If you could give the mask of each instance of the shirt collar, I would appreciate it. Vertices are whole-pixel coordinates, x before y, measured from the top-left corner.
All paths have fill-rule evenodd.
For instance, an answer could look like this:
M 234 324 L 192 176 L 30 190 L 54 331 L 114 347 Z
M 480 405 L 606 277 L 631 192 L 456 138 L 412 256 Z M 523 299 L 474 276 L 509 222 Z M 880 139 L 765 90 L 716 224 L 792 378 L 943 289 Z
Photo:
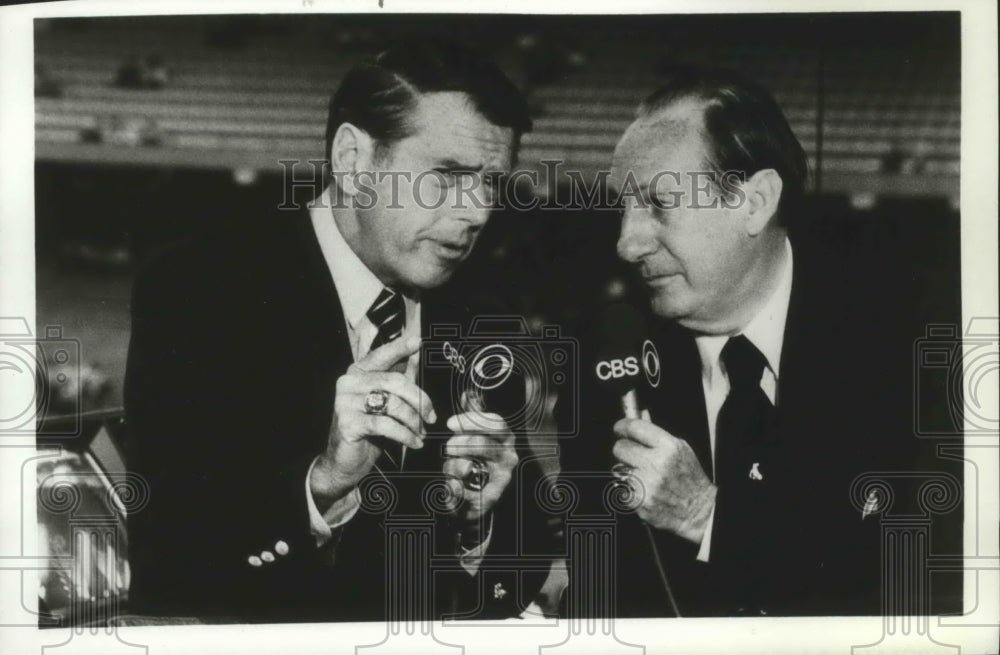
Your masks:
M 771 371 L 777 380 L 779 372 L 784 333 L 792 286 L 793 260 L 791 244 L 786 236 L 785 243 L 785 263 L 777 286 L 765 304 L 740 333 L 753 343 L 764 356 Z M 730 337 L 726 335 L 704 335 L 695 338 L 703 367 L 703 377 L 711 382 L 712 373 L 716 368 L 723 347 Z
M 328 192 L 325 191 L 322 197 L 323 202 L 310 204 L 309 208 L 310 216 L 322 253 L 333 278 L 345 317 L 352 329 L 357 329 L 359 323 L 385 287 L 377 277 L 360 259 L 343 237 L 330 210 Z

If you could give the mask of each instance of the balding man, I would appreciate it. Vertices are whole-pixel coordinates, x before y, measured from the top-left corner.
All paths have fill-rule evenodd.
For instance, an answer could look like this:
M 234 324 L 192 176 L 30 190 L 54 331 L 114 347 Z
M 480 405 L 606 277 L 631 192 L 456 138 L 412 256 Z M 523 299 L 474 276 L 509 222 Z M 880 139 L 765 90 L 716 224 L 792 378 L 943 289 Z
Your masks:
M 612 178 L 621 194 L 624 212 L 616 251 L 635 271 L 663 374 L 657 385 L 639 385 L 640 418 L 622 418 L 621 398 L 607 398 L 593 385 L 583 385 L 578 406 L 563 398 L 557 411 L 563 419 L 578 411 L 582 435 L 566 444 L 562 462 L 567 481 L 585 489 L 583 506 L 607 514 L 599 472 L 613 470 L 634 493 L 633 513 L 615 514 L 617 550 L 614 585 L 574 593 L 618 593 L 611 601 L 619 616 L 826 614 L 874 614 L 880 610 L 880 517 L 888 504 L 876 490 L 854 499 L 869 472 L 941 469 L 944 463 L 924 452 L 913 430 L 913 345 L 924 329 L 915 318 L 916 290 L 901 278 L 881 276 L 793 228 L 807 178 L 806 155 L 777 104 L 765 89 L 726 71 L 684 68 L 645 101 L 615 149 Z

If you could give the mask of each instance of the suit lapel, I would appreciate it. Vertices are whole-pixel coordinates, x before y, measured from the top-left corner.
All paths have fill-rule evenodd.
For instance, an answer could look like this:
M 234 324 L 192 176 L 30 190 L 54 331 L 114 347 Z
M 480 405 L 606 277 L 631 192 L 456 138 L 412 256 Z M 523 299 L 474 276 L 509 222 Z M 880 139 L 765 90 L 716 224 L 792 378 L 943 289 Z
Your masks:
M 298 273 L 289 291 L 298 297 L 297 305 L 302 314 L 295 322 L 304 326 L 307 338 L 318 360 L 324 363 L 323 369 L 336 371 L 339 377 L 354 361 L 346 325 L 338 293 L 328 266 L 324 258 L 308 212 L 304 212 L 294 220 L 293 237 L 298 247 L 294 249 L 297 259 L 288 265 Z
M 830 413 L 831 404 L 819 401 L 832 396 L 845 397 L 844 371 L 849 369 L 854 347 L 844 349 L 837 345 L 850 342 L 850 336 L 844 330 L 843 320 L 849 321 L 850 310 L 844 305 L 840 292 L 829 273 L 830 268 L 819 251 L 802 245 L 801 239 L 792 239 L 795 264 L 792 289 L 785 327 L 777 394 L 779 424 L 777 431 L 782 457 L 795 457 L 798 461 L 820 452 L 815 441 L 819 435 L 828 431 L 848 408 L 837 409 Z
M 704 394 L 701 378 L 701 362 L 694 339 L 687 331 L 668 324 L 661 324 L 653 339 L 661 358 L 661 382 L 656 389 L 647 389 L 644 404 L 649 410 L 654 423 L 662 427 L 673 435 L 688 442 L 696 454 L 705 472 L 711 477 L 713 469 Z

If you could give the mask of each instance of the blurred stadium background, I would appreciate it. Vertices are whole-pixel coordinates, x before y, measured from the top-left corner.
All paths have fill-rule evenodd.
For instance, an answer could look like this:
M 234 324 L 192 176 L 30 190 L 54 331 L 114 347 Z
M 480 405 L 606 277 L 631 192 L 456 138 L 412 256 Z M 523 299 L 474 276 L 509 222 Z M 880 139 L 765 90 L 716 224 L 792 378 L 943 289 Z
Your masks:
M 284 201 L 281 159 L 322 159 L 326 105 L 344 70 L 395 36 L 447 36 L 488 50 L 530 95 L 537 128 L 524 138 L 520 166 L 537 169 L 542 159 L 556 159 L 589 178 L 609 165 L 611 151 L 642 97 L 657 85 L 659 73 L 674 62 L 707 62 L 739 69 L 772 89 L 809 154 L 813 177 L 812 212 L 843 224 L 865 224 L 877 216 L 895 238 L 892 219 L 935 224 L 957 240 L 960 128 L 960 41 L 958 13 L 703 16 L 377 16 L 178 16 L 36 20 L 36 227 L 38 324 L 62 326 L 65 335 L 80 339 L 86 410 L 119 405 L 128 333 L 128 297 L 134 271 L 149 254 L 168 242 L 231 223 L 233 230 Z M 598 290 L 614 292 L 616 220 L 608 213 L 591 213 L 568 210 L 508 215 L 493 221 L 478 254 L 477 269 L 501 262 L 515 303 L 534 323 L 563 321 Z M 937 257 L 958 242 L 936 241 Z
M 39 489 L 56 474 L 79 478 L 82 471 L 101 468 L 112 477 L 124 468 L 110 444 L 119 440 L 121 395 L 129 333 L 129 295 L 134 276 L 145 260 L 166 245 L 208 230 L 241 230 L 289 199 L 305 203 L 310 190 L 289 194 L 280 160 L 322 159 L 327 100 L 348 67 L 395 37 L 442 36 L 475 45 L 490 53 L 528 94 L 537 126 L 523 141 L 519 167 L 538 170 L 543 160 L 556 160 L 590 179 L 609 166 L 612 150 L 640 101 L 674 63 L 710 63 L 740 70 L 772 89 L 810 156 L 813 189 L 801 222 L 856 255 L 928 291 L 927 322 L 959 317 L 960 26 L 958 13 L 708 16 L 206 16 L 35 20 L 35 77 L 37 332 L 49 338 L 39 390 L 47 429 L 69 451 L 39 465 Z M 613 253 L 619 225 L 615 212 L 586 210 L 570 202 L 558 210 L 501 213 L 490 222 L 462 280 L 502 291 L 536 331 L 546 324 L 569 325 L 588 304 L 626 293 L 625 277 Z M 109 565 L 77 585 L 65 575 L 47 576 L 39 593 L 44 624 L 108 618 L 93 608 L 125 595 L 128 583 L 124 530 L 100 552 Z M 39 518 L 52 554 L 65 556 L 78 536 L 40 498 Z M 110 479 L 99 475 L 83 495 L 99 495 Z M 565 191 L 554 182 L 533 192 L 546 199 Z M 122 508 L 105 507 L 110 522 L 120 526 Z

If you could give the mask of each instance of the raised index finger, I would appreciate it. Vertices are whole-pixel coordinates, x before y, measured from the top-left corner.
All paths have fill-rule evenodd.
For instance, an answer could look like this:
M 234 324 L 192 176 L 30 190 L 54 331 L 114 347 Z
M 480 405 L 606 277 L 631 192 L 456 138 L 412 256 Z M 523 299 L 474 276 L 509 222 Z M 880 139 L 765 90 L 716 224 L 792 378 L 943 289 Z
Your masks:
M 397 363 L 409 357 L 419 349 L 422 340 L 417 336 L 412 336 L 405 338 L 398 338 L 370 352 L 354 365 L 364 371 L 373 372 L 388 371 Z

